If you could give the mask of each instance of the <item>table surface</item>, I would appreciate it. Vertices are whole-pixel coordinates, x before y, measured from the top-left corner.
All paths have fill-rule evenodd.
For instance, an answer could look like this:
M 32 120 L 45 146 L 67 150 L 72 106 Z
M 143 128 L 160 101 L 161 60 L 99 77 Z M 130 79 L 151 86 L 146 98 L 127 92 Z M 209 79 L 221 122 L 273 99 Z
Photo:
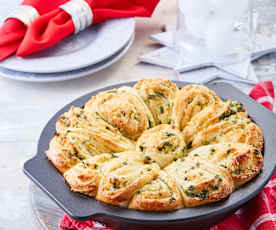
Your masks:
M 155 77 L 162 76 L 172 80 L 176 80 L 176 76 L 172 70 L 140 63 L 137 57 L 159 47 L 160 46 L 149 40 L 149 34 L 159 33 L 165 28 L 169 29 L 176 21 L 176 9 L 175 0 L 168 1 L 162 0 L 151 19 L 136 19 L 136 37 L 133 45 L 124 57 L 114 65 L 94 75 L 79 79 L 55 83 L 33 83 L 21 82 L 0 78 L 0 107 L 2 108 L 0 114 L 0 147 L 1 151 L 0 172 L 0 178 L 1 182 L 0 187 L 0 230 L 5 229 L 40 229 L 35 223 L 31 209 L 29 193 L 29 181 L 22 171 L 23 163 L 35 154 L 39 136 L 42 129 L 50 117 L 58 110 L 72 100 L 93 90 L 109 85 L 121 82 L 140 79 L 146 77 Z M 276 79 L 276 59 L 273 54 L 253 63 L 258 76 L 261 80 Z M 242 84 L 237 84 L 235 85 L 247 93 L 253 86 Z

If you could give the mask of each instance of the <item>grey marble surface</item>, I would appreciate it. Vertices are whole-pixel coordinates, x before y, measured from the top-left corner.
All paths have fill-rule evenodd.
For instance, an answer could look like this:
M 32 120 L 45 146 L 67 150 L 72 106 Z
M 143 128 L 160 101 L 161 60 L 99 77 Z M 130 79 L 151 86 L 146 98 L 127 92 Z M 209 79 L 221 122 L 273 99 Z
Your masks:
M 143 64 L 138 61 L 137 57 L 152 50 L 156 49 L 156 45 L 148 38 L 150 34 L 161 32 L 166 24 L 170 26 L 175 20 L 175 2 L 171 1 L 161 0 L 160 4 L 154 14 L 152 19 L 137 19 L 136 24 L 136 37 L 133 45 L 125 56 L 118 62 L 114 65 L 94 75 L 79 79 L 62 82 L 52 83 L 35 83 L 19 82 L 5 79 L 0 77 L 0 147 L 1 151 L 0 172 L 0 230 L 31 229 L 40 229 L 34 222 L 33 214 L 30 207 L 29 186 L 29 181 L 23 173 L 22 168 L 23 163 L 34 155 L 36 151 L 37 141 L 42 129 L 50 117 L 59 109 L 66 104 L 74 99 L 95 89 L 116 83 L 121 82 L 140 79 L 144 77 L 155 77 L 162 76 L 172 80 L 176 79 L 176 75 L 171 70 L 159 67 Z M 254 63 L 257 74 L 260 78 L 265 80 L 273 78 L 276 80 L 276 58 L 272 55 Z M 240 84 L 235 85 L 248 93 L 252 86 Z

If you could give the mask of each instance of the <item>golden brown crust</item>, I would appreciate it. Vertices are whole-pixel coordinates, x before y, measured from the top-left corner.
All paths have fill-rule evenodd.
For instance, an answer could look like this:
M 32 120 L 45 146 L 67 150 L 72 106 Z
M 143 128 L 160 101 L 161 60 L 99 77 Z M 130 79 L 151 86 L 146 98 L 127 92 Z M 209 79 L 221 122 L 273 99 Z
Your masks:
M 215 167 L 217 165 L 210 164 L 199 159 L 193 160 L 188 160 L 183 158 L 173 163 L 165 169 L 168 174 L 174 178 L 181 193 L 184 203 L 184 207 L 192 207 L 201 205 L 212 202 L 215 202 L 228 197 L 233 190 L 233 182 L 227 170 Z
M 171 211 L 184 207 L 191 207 L 221 200 L 229 196 L 231 192 L 254 177 L 260 172 L 264 162 L 262 157 L 263 139 L 261 130 L 248 116 L 246 109 L 239 103 L 235 101 L 223 101 L 211 90 L 201 85 L 188 85 L 179 90 L 175 84 L 163 78 L 145 79 L 137 83 L 134 88 L 126 87 L 105 91 L 91 98 L 83 108 L 73 107 L 67 112 L 60 116 L 56 124 L 56 135 L 51 141 L 46 154 L 48 158 L 63 175 L 65 180 L 74 192 L 79 192 L 94 197 L 99 200 L 113 205 L 148 211 Z
M 172 113 L 172 119 L 173 123 L 178 129 L 182 130 L 185 126 L 191 119 L 194 116 L 208 106 L 213 104 L 217 102 L 221 102 L 221 99 L 211 90 L 204 86 L 198 85 L 189 85 L 184 87 L 183 87 L 176 95 Z
M 61 135 L 56 135 L 51 141 L 49 145 L 49 150 L 45 151 L 48 158 L 57 169 L 62 173 L 63 173 L 82 160 L 87 158 L 87 156 L 86 155 L 79 152 L 77 150 L 66 138 Z
M 150 183 L 145 185 L 139 190 L 136 193 L 133 197 L 129 205 L 129 208 L 134 209 L 149 211 L 170 211 L 179 209 L 183 207 L 181 195 L 177 187 L 176 181 L 171 177 L 164 171 L 160 171 L 158 177 Z
M 156 124 L 169 124 L 171 117 L 171 113 L 175 95 L 179 90 L 177 86 L 172 82 L 166 79 L 162 78 L 157 78 L 153 79 L 144 79 L 138 82 L 134 87 L 139 93 L 142 98 L 150 110 L 153 115 Z
M 87 114 L 83 109 L 76 107 L 72 107 L 69 111 L 61 116 L 58 120 L 56 126 L 57 132 L 69 137 L 70 139 L 78 145 L 83 145 L 83 149 L 87 149 L 88 151 L 97 153 L 112 152 L 119 152 L 128 150 L 135 149 L 135 145 L 134 142 L 123 136 L 121 134 L 119 131 L 110 125 L 95 114 Z
M 252 146 L 247 144 L 237 143 L 219 143 L 200 147 L 191 152 L 190 153 L 188 159 L 199 159 L 213 163 L 220 167 L 227 169 L 231 176 L 234 182 L 236 188 L 240 186 L 250 180 L 257 175 L 260 171 L 264 164 L 262 155 L 260 151 L 256 148 Z
M 69 170 L 64 173 L 64 177 L 66 181 L 71 187 L 72 191 L 83 193 L 90 196 L 96 196 L 98 188 L 99 183 L 104 173 L 107 173 L 119 168 L 127 164 L 129 165 L 133 164 L 142 163 L 142 159 L 139 153 L 131 151 L 126 152 L 110 154 L 101 154 L 97 156 L 91 157 L 87 159 L 80 162 Z
M 174 160 L 178 159 L 186 154 L 186 147 L 182 133 L 178 130 L 174 128 L 171 125 L 163 124 L 150 129 L 145 131 L 139 139 L 138 139 L 136 147 L 136 151 L 140 151 L 143 155 L 145 163 L 149 163 L 156 162 L 162 169 L 169 164 Z
M 100 182 L 99 187 L 98 193 L 96 198 L 101 201 L 118 206 L 127 207 L 128 204 L 133 195 L 143 186 L 148 183 L 152 180 L 156 178 L 160 169 L 158 165 L 156 164 L 145 165 L 141 163 L 137 163 L 135 164 L 127 164 L 122 167 L 109 172 L 104 175 Z
M 242 117 L 246 117 L 249 115 L 244 107 L 244 106 L 237 102 L 235 101 L 229 100 L 225 102 L 220 102 L 218 101 L 204 109 L 191 118 L 192 119 L 188 122 L 183 130 L 184 137 L 186 142 L 187 143 L 191 142 L 195 135 L 202 130 L 207 128 L 208 127 L 217 123 L 221 120 L 234 114 L 237 114 Z
M 228 142 L 239 143 L 243 143 L 250 144 L 257 147 L 261 152 L 263 145 L 263 138 L 262 133 L 259 127 L 248 118 L 245 118 L 238 115 L 233 115 L 226 118 L 215 124 L 210 126 L 196 134 L 192 142 L 192 148 L 194 149 L 203 145 L 218 143 Z
M 100 181 L 102 174 L 102 168 L 105 163 L 112 159 L 112 155 L 110 154 L 100 154 L 102 155 L 95 156 L 82 161 L 64 173 L 64 177 L 66 181 L 71 187 L 72 191 L 77 192 L 83 193 L 90 196 L 96 196 L 97 191 L 98 189 L 98 185 Z
M 143 133 L 143 131 L 154 126 L 155 124 L 153 117 L 150 111 L 136 90 L 132 88 L 128 87 L 123 87 L 107 91 L 99 93 L 99 94 L 91 99 L 86 105 L 84 109 L 90 113 L 97 113 L 102 118 L 110 124 L 119 129 L 122 134 L 130 139 L 135 140 Z

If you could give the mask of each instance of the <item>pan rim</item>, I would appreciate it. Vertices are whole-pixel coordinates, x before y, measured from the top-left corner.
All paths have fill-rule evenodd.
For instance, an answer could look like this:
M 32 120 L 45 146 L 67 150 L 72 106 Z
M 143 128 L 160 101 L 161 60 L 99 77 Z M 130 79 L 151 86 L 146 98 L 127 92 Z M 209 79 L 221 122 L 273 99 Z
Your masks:
M 80 211 L 73 210 L 61 201 L 57 199 L 56 194 L 52 194 L 41 182 L 39 178 L 34 174 L 31 165 L 38 160 L 41 153 L 41 148 L 42 142 L 45 142 L 45 132 L 47 133 L 52 127 L 52 123 L 55 122 L 57 117 L 71 106 L 85 102 L 86 98 L 96 94 L 101 91 L 125 85 L 132 86 L 138 81 L 132 81 L 113 85 L 98 89 L 76 99 L 59 110 L 48 122 L 43 130 L 39 139 L 37 153 L 35 157 L 25 163 L 24 168 L 24 173 L 36 184 L 70 216 L 74 219 L 79 220 L 86 220 L 92 217 L 107 217 L 130 222 L 143 222 L 162 223 L 190 221 L 195 221 L 207 218 L 231 211 L 239 207 L 258 194 L 271 177 L 275 169 L 275 164 L 266 164 L 269 160 L 266 151 L 264 156 L 265 164 L 262 173 L 244 186 L 243 185 L 242 190 L 246 191 L 249 183 L 255 189 L 249 192 L 243 199 L 239 199 L 236 201 L 231 201 L 231 197 L 239 190 L 235 191 L 226 201 L 222 201 L 214 204 L 208 204 L 200 207 L 180 209 L 172 212 L 152 212 L 133 210 L 124 208 L 116 207 L 97 201 L 92 198 L 88 198 L 97 203 L 96 207 L 103 210 L 100 210 L 85 214 Z M 206 86 L 212 89 L 212 87 L 224 87 L 234 89 L 242 94 L 243 94 L 244 100 L 257 105 L 258 103 L 229 84 L 227 83 L 214 83 L 210 84 L 206 84 Z M 276 115 L 261 107 L 258 108 L 263 111 L 266 116 L 270 116 L 270 119 L 274 119 L 276 124 Z M 204 209 L 197 215 L 183 216 L 186 212 L 199 210 Z M 178 81 L 172 81 L 180 87 L 189 83 Z M 259 181 L 258 186 L 254 185 L 255 180 Z M 62 177 L 55 168 L 58 177 Z M 276 140 L 275 135 L 269 138 Z M 72 191 L 72 196 L 77 196 Z M 276 155 L 274 159 L 276 163 Z M 203 210 L 208 209 L 207 212 Z M 266 143 L 266 138 L 264 138 Z M 269 166 L 269 168 L 264 168 Z

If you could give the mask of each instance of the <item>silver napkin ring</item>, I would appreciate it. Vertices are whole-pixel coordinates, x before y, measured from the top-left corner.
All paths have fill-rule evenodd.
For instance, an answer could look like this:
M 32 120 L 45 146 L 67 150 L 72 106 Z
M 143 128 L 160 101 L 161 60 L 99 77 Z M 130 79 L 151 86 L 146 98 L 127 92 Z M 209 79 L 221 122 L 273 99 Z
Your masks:
M 88 3 L 84 0 L 72 0 L 60 6 L 59 7 L 69 14 L 71 17 L 74 24 L 74 33 L 76 34 L 85 29 L 91 25 L 93 21 L 93 14 L 91 9 Z
M 33 21 L 40 16 L 38 12 L 34 7 L 25 5 L 21 5 L 17 7 L 7 16 L 6 20 L 10 18 L 15 18 L 19 20 L 25 24 L 26 26 L 30 26 Z

